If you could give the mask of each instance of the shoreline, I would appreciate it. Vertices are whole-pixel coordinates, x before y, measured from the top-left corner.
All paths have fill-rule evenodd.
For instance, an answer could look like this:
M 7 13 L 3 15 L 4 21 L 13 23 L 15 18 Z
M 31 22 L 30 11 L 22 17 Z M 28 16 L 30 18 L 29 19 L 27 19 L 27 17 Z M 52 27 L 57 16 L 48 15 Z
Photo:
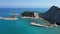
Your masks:
M 21 16 L 21 18 L 35 18 L 33 17 L 25 17 Z
M 31 21 L 30 25 L 34 26 L 43 27 L 48 28 L 50 27 L 46 25 L 42 25 L 38 23 L 32 22 Z
M 47 28 L 52 27 L 58 27 L 58 25 L 54 24 L 49 25 L 51 26 L 47 25 L 43 25 L 38 23 L 32 22 L 31 21 L 30 25 L 39 27 L 43 27 Z

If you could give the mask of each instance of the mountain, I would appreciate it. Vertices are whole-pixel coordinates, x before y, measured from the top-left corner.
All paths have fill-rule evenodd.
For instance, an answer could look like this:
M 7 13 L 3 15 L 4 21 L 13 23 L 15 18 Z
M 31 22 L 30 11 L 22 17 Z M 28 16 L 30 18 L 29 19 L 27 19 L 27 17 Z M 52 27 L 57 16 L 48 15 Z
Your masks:
M 56 24 L 60 25 L 60 8 L 56 7 L 57 6 L 53 6 L 45 13 L 40 13 L 40 17 L 41 17 L 48 21 L 52 24 L 56 23 Z

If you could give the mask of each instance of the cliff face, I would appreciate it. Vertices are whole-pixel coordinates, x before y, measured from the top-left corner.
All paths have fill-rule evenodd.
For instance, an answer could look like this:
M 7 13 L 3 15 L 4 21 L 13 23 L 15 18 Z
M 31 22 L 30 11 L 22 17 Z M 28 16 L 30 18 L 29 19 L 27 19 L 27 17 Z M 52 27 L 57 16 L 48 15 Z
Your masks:
M 40 14 L 41 17 L 48 21 L 52 24 L 57 23 L 59 26 L 60 24 L 60 8 L 56 7 L 57 6 L 52 6 L 46 13 Z

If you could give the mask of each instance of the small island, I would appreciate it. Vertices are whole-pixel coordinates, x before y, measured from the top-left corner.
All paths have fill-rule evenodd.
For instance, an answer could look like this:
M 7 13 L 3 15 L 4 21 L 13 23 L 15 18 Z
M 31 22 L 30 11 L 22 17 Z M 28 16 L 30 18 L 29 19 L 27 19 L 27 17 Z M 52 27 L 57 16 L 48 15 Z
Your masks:
M 6 18 L 4 17 L 0 17 L 0 19 L 7 20 L 17 20 L 19 19 L 15 16 L 18 15 L 14 12 L 12 12 L 10 16 Z
M 32 11 L 32 12 L 30 11 L 26 11 L 21 14 L 22 17 L 27 17 L 25 18 L 30 17 L 32 17 L 40 19 L 40 18 L 46 21 L 47 23 L 48 21 L 47 26 L 55 26 L 60 25 L 60 8 L 56 7 L 57 6 L 52 6 L 48 11 L 44 13 L 40 13 Z M 33 23 L 34 23 L 34 22 L 33 21 Z

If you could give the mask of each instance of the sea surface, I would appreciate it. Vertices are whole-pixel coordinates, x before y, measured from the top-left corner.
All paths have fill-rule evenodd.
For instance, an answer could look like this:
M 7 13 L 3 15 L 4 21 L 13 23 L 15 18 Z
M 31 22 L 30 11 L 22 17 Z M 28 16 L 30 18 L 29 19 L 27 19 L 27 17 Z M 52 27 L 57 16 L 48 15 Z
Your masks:
M 47 23 L 43 20 L 39 19 L 34 19 L 26 18 L 22 19 L 24 18 L 20 18 L 17 20 L 0 20 L 0 34 L 60 34 L 60 27 L 58 26 L 59 27 L 46 28 L 42 27 L 32 26 L 29 24 L 32 22 L 37 22 L 42 24 Z M 41 13 L 45 13 L 48 9 L 49 8 L 0 8 L 0 17 L 9 17 L 11 12 L 17 12 L 15 13 L 20 14 L 25 11 L 36 11 Z M 18 16 L 17 17 L 18 19 Z

